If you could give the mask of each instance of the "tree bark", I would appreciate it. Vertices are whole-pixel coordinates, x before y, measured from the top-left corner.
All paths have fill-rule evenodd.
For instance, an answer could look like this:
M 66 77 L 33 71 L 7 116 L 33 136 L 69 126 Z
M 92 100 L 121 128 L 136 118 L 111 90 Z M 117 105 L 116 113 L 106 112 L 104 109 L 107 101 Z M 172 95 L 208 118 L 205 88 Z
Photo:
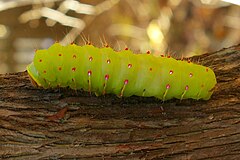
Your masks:
M 210 100 L 207 101 L 187 99 L 182 101 L 174 99 L 164 103 L 154 98 L 133 97 L 120 99 L 113 95 L 101 96 L 102 97 L 90 96 L 85 92 L 76 92 L 64 89 L 46 90 L 34 88 L 31 84 L 29 80 L 26 72 L 6 74 L 0 75 L 0 158 L 5 159 L 79 159 L 177 159 L 224 159 L 228 160 L 233 159 L 240 159 L 240 64 L 240 44 L 219 51 L 192 58 L 193 61 L 200 60 L 203 65 L 211 67 L 215 71 L 218 83 L 214 93 Z

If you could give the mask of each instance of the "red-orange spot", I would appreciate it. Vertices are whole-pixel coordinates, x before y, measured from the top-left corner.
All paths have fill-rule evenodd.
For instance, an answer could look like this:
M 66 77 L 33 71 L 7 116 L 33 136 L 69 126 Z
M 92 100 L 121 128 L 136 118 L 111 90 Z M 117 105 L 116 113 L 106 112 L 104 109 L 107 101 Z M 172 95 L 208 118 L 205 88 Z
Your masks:
M 109 75 L 107 73 L 105 76 L 105 80 L 108 80 L 109 79 Z
M 43 73 L 46 73 L 46 70 L 44 70 Z
M 187 84 L 185 87 L 185 90 L 188 90 L 189 88 L 189 86 Z
M 89 61 L 92 61 L 93 59 L 93 57 L 89 57 Z
M 58 70 L 61 71 L 62 69 L 62 67 L 58 67 Z
M 161 56 L 162 57 L 164 57 L 163 53 Z
M 169 73 L 171 76 L 173 74 L 173 70 L 170 70 Z
M 192 73 L 189 73 L 189 74 L 190 79 L 193 75 Z
M 60 54 L 59 52 L 58 56 L 62 56 L 61 52 Z
M 88 72 L 88 76 L 91 76 L 92 72 L 90 69 Z
M 191 63 L 190 59 L 188 59 L 188 63 Z
M 170 58 L 172 56 L 168 55 L 167 58 Z
M 125 81 L 124 79 L 124 83 L 125 85 L 128 84 L 128 83 L 129 82 L 127 78 Z
M 184 58 L 182 53 L 181 60 L 182 62 L 184 59 Z
M 109 60 L 108 58 L 107 63 L 110 64 L 111 62 L 110 58 Z
M 76 58 L 76 55 L 74 53 L 73 58 L 77 59 Z
M 170 84 L 167 84 L 166 87 L 166 89 L 169 89 L 170 88 Z
M 147 51 L 147 54 L 150 54 L 150 51 Z
M 208 68 L 206 68 L 206 72 L 208 72 Z
M 152 68 L 149 68 L 150 71 L 152 71 Z
M 72 70 L 73 71 L 75 72 L 76 71 L 76 67 L 73 67 Z
M 126 50 L 128 50 L 127 46 L 125 49 Z
M 42 59 L 40 59 L 39 62 L 42 62 Z
M 132 66 L 132 64 L 128 64 L 128 68 L 131 68 Z

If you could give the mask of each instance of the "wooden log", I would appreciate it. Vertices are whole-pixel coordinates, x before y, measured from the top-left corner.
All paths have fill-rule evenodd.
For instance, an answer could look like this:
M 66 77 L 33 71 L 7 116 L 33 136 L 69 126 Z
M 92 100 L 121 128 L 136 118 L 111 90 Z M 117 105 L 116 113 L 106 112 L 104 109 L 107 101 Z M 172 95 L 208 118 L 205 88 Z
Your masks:
M 100 97 L 90 96 L 84 92 L 76 92 L 64 89 L 49 90 L 37 89 L 32 86 L 29 80 L 26 72 L 6 74 L 0 75 L 0 158 L 5 159 L 92 159 L 190 159 L 240 159 L 240 44 L 219 51 L 192 58 L 193 62 L 199 59 L 202 64 L 210 67 L 215 71 L 218 83 L 215 91 L 211 99 L 207 101 L 185 100 L 181 101 L 177 100 L 171 100 L 164 103 L 154 98 L 133 97 L 120 99 L 113 95 L 109 95 Z

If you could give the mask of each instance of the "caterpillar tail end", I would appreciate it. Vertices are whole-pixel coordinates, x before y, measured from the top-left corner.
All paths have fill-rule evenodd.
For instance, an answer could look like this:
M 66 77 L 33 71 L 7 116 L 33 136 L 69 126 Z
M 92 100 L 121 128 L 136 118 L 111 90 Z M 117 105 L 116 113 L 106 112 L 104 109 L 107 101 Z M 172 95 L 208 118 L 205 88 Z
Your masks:
M 202 99 L 205 100 L 209 100 L 211 97 L 214 91 L 216 91 L 217 87 L 217 80 L 214 72 L 212 71 L 214 70 L 209 69 L 210 75 L 208 81 L 207 80 L 208 88 L 206 94 L 206 96 Z
M 28 65 L 27 68 L 28 75 L 31 82 L 33 86 L 38 87 L 42 86 L 41 85 L 37 78 L 38 77 L 38 73 L 33 63 L 32 63 Z

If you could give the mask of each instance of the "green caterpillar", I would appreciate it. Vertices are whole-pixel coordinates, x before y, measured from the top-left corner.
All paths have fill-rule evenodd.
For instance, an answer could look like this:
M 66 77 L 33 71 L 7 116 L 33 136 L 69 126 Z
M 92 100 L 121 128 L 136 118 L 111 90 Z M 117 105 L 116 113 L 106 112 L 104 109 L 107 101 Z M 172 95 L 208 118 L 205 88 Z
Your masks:
M 27 71 L 33 83 L 37 86 L 45 88 L 69 87 L 75 90 L 83 89 L 84 91 L 93 92 L 97 95 L 111 94 L 115 94 L 120 97 L 128 97 L 133 95 L 140 96 L 149 97 L 153 96 L 162 100 L 168 100 L 174 98 L 181 99 L 187 99 L 187 98 L 208 100 L 212 95 L 214 86 L 216 85 L 216 78 L 214 73 L 210 68 L 184 61 L 174 59 L 169 56 L 156 57 L 150 54 L 134 54 L 126 48 L 125 50 L 118 52 L 107 46 L 103 48 L 98 48 L 91 45 L 78 46 L 74 44 L 63 46 L 58 43 L 54 43 L 48 50 L 37 50 L 33 62 L 27 66 Z

